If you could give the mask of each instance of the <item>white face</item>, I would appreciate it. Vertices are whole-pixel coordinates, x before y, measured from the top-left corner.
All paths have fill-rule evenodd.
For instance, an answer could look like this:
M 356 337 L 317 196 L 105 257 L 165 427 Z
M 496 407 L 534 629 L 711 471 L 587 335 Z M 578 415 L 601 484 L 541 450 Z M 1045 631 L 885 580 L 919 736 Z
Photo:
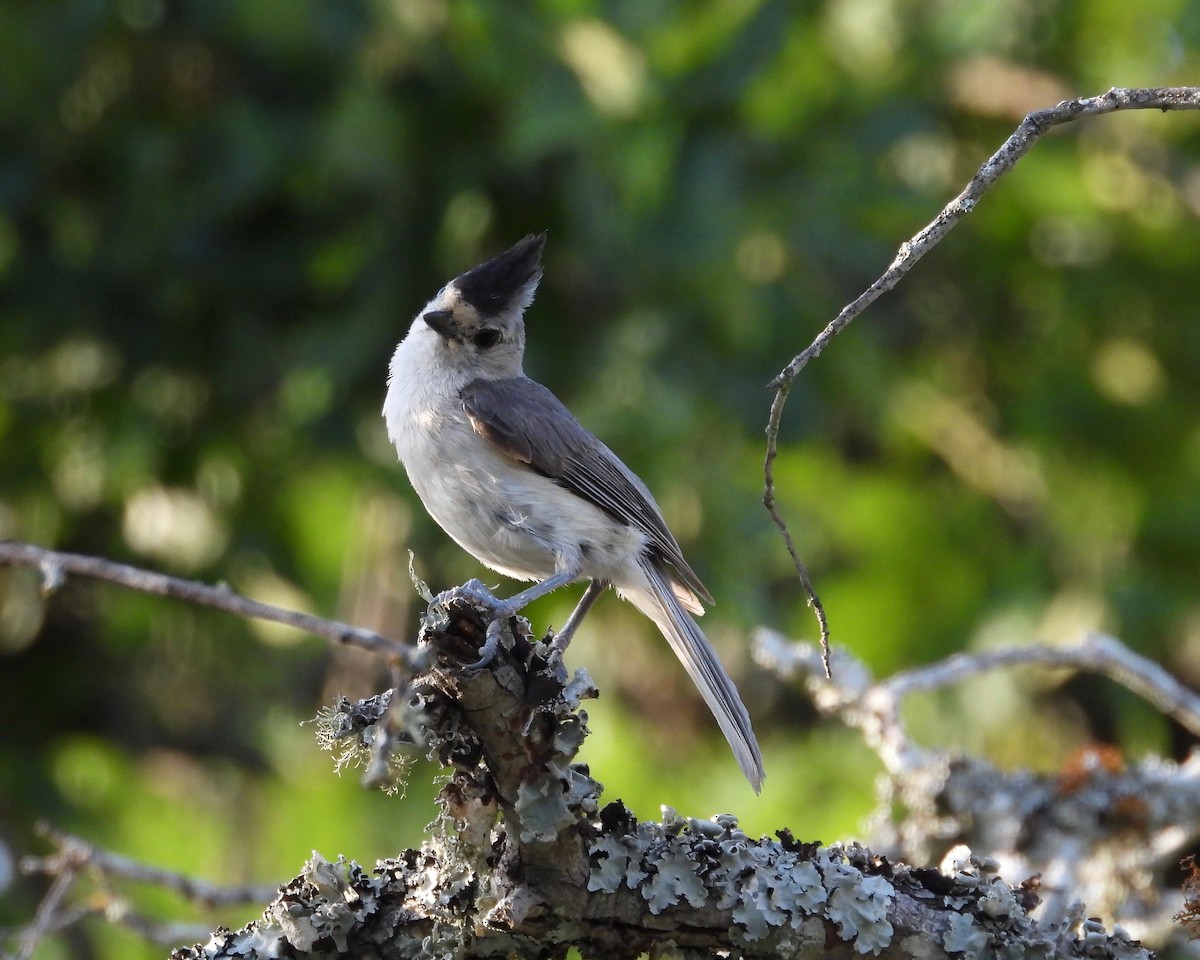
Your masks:
M 532 297 L 536 281 L 530 284 L 527 296 L 519 296 L 513 304 L 495 316 L 485 316 L 463 298 L 452 281 L 416 316 L 408 337 L 419 337 L 426 344 L 426 348 L 438 351 L 442 363 L 484 379 L 504 379 L 521 375 L 525 336 L 522 314 Z M 431 320 L 425 320 L 426 314 L 432 314 Z

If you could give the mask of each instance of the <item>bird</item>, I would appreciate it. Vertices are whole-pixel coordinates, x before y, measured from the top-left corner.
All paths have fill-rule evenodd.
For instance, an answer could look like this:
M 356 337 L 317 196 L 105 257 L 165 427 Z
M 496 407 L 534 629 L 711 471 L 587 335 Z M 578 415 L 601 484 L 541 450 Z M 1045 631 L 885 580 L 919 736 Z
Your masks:
M 765 775 L 762 756 L 745 706 L 729 674 L 695 620 L 714 599 L 686 560 L 649 488 L 547 388 L 524 374 L 525 316 L 541 279 L 545 233 L 527 235 L 503 252 L 448 281 L 417 314 L 391 357 L 383 415 L 389 436 L 413 488 L 429 515 L 457 544 L 491 570 L 534 585 L 502 600 L 476 580 L 467 585 L 491 616 L 481 667 L 494 649 L 500 625 L 532 601 L 570 583 L 588 581 L 580 601 L 551 643 L 560 656 L 596 599 L 609 587 L 655 623 L 695 684 L 727 740 L 740 769 L 755 791 L 760 793 Z

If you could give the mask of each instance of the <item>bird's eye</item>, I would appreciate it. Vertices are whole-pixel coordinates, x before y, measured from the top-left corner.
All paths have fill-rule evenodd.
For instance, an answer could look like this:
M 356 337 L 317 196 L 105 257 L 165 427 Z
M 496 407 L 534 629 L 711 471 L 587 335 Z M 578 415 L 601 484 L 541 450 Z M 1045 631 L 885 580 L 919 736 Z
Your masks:
M 471 338 L 472 343 L 480 349 L 485 350 L 489 349 L 501 341 L 501 335 L 500 331 L 494 328 L 484 327 L 477 331 Z

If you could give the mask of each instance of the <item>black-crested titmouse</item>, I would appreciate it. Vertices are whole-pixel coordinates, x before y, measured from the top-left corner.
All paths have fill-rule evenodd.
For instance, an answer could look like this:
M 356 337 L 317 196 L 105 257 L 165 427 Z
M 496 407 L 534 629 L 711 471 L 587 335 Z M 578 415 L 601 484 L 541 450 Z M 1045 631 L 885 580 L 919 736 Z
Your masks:
M 714 650 L 688 612 L 699 615 L 711 596 L 686 561 L 648 488 L 545 387 L 523 375 L 524 310 L 531 304 L 540 276 L 545 235 L 527 236 L 503 253 L 453 279 L 420 311 L 392 357 L 383 413 L 389 433 L 413 487 L 431 516 L 458 544 L 487 566 L 515 579 L 540 582 L 504 601 L 476 586 L 476 597 L 489 606 L 493 624 L 499 624 L 536 598 L 578 579 L 591 581 L 554 643 L 561 652 L 598 595 L 609 585 L 657 625 L 688 672 L 720 725 L 745 776 L 757 792 L 764 778 L 763 760 L 745 706 Z

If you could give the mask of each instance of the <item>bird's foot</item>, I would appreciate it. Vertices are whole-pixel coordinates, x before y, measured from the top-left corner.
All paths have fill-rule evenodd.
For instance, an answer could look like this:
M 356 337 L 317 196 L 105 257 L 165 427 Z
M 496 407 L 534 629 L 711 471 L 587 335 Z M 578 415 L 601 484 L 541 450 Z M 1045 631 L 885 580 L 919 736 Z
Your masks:
M 483 607 L 489 610 L 503 602 L 493 594 L 489 588 L 477 579 L 471 579 L 461 585 L 453 587 L 436 595 L 434 599 L 435 603 L 444 606 L 453 600 L 464 600 L 475 605 Z
M 479 648 L 479 659 L 462 667 L 467 671 L 474 672 L 484 669 L 493 661 L 499 648 L 500 631 L 504 620 L 492 620 L 487 627 L 484 644 Z
M 452 600 L 464 600 L 485 611 L 488 619 L 484 644 L 479 649 L 480 656 L 478 660 L 465 666 L 466 670 L 476 671 L 484 668 L 494 659 L 499 645 L 500 634 L 504 623 L 518 613 L 519 609 L 510 602 L 496 597 L 479 579 L 472 579 L 461 585 L 444 592 L 435 597 L 435 602 L 443 605 Z

